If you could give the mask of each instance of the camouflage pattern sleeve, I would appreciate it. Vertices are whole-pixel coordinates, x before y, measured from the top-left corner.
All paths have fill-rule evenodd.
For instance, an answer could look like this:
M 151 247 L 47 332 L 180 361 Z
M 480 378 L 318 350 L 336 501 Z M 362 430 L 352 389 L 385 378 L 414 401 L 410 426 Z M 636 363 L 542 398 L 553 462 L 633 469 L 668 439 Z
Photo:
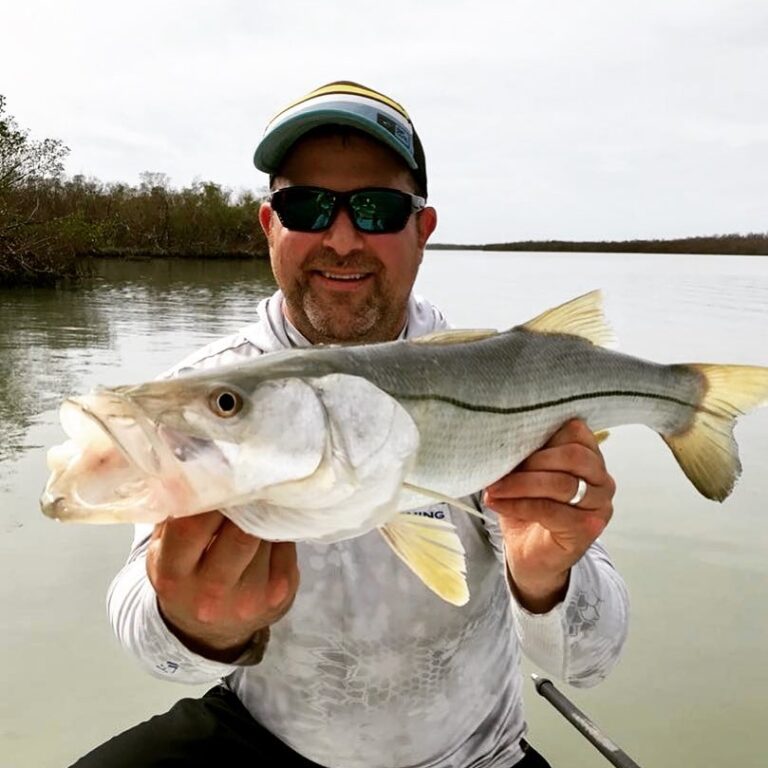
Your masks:
M 598 539 L 571 570 L 568 589 L 563 601 L 546 614 L 533 614 L 518 604 L 510 587 L 509 591 L 515 633 L 526 656 L 546 673 L 577 687 L 587 687 L 595 685 L 605 678 L 618 660 L 628 632 L 629 602 L 626 585 L 614 566 L 606 550 Z M 491 522 L 484 525 L 489 542 L 501 566 L 506 568 L 503 540 L 494 512 L 483 506 L 477 495 L 472 498 L 474 505 L 490 518 Z

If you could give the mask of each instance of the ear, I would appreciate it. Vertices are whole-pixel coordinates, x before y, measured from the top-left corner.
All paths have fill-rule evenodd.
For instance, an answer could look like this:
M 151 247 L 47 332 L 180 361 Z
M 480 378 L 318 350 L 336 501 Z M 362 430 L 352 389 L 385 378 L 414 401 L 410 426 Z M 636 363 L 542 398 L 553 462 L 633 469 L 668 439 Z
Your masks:
M 260 207 L 258 216 L 261 227 L 267 240 L 269 240 L 271 232 L 273 218 L 271 204 L 267 202 L 263 202 Z
M 418 235 L 418 241 L 419 247 L 423 249 L 432 233 L 433 233 L 437 225 L 437 213 L 435 208 L 431 207 L 427 207 L 419 212 L 417 219 Z

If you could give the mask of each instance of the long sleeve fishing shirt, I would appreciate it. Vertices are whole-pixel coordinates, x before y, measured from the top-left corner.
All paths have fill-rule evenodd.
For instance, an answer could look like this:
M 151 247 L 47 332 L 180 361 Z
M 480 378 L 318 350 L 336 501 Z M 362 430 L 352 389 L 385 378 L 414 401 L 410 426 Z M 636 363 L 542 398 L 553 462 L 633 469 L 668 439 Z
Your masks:
M 453 522 L 466 551 L 470 602 L 458 608 L 437 598 L 399 561 L 376 530 L 358 538 L 330 544 L 307 542 L 297 543 L 301 585 L 291 610 L 272 627 L 268 648 L 260 664 L 226 664 L 208 660 L 188 650 L 163 622 L 146 569 L 146 553 L 151 526 L 138 525 L 130 560 L 113 581 L 108 596 L 109 615 L 118 638 L 155 676 L 193 684 L 224 679 L 255 719 L 301 755 L 330 768 L 493 768 L 512 765 L 524 756 L 519 742 L 526 732 L 522 697 L 521 652 L 545 672 L 579 687 L 598 683 L 617 661 L 627 631 L 628 607 L 626 588 L 604 548 L 597 541 L 571 571 L 567 594 L 562 602 L 546 614 L 531 614 L 518 604 L 507 583 L 501 534 L 493 511 L 482 509 L 492 522 L 477 519 L 445 503 L 432 503 L 412 513 Z M 168 374 L 215 367 L 286 348 L 310 345 L 283 317 L 281 293 L 261 302 L 258 322 L 191 355 Z M 443 315 L 427 301 L 411 296 L 404 337 L 411 338 L 448 327 Z M 482 508 L 477 495 L 468 501 Z

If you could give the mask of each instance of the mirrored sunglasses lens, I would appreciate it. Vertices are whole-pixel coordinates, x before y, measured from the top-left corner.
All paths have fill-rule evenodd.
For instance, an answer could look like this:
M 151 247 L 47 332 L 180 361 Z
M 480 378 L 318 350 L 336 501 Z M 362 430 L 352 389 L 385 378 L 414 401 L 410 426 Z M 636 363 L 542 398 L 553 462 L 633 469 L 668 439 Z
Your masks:
M 350 196 L 349 204 L 354 215 L 355 225 L 362 231 L 372 233 L 390 233 L 402 230 L 405 226 L 411 211 L 411 201 L 409 196 L 394 190 L 363 190 Z
M 325 191 L 305 188 L 290 187 L 279 191 L 273 198 L 273 204 L 277 203 L 275 208 L 284 226 L 291 230 L 308 232 L 325 230 L 329 226 L 333 215 L 334 201 L 333 195 Z

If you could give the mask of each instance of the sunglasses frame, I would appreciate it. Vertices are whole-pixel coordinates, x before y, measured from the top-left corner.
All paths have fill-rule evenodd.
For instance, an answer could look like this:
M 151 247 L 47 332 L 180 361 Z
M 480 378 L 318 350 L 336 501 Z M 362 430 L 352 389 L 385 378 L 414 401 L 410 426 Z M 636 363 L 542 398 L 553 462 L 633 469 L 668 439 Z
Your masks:
M 347 191 L 339 191 L 316 186 L 296 185 L 281 188 L 272 192 L 266 199 L 272 206 L 273 211 L 287 230 L 309 233 L 317 233 L 327 231 L 332 225 L 343 205 L 346 210 L 355 229 L 367 235 L 384 234 L 391 234 L 402 231 L 405 227 L 411 214 L 423 210 L 427 203 L 426 198 L 398 189 L 383 187 L 365 187 Z M 371 192 L 382 192 L 391 193 L 401 199 L 407 199 L 411 205 L 410 211 L 400 227 L 395 229 L 390 228 L 378 231 L 365 229 L 359 226 L 357 217 L 350 200 L 354 195 Z M 330 195 L 332 199 L 332 207 L 327 226 L 311 229 L 297 228 L 289 226 L 284 219 L 280 201 L 287 190 L 297 190 Z

